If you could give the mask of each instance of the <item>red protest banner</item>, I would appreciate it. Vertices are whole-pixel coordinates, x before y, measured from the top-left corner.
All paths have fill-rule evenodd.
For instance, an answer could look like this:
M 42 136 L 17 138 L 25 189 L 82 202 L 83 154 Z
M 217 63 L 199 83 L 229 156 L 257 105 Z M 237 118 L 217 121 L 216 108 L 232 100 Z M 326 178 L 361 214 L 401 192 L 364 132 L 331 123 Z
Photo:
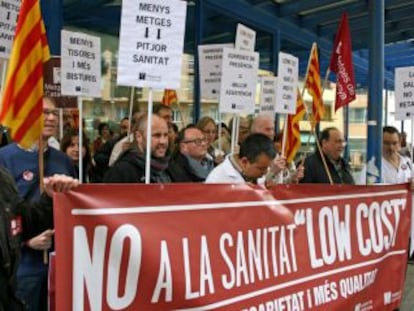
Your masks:
M 82 185 L 75 193 L 55 195 L 56 253 L 56 304 L 60 306 L 59 310 L 244 310 L 393 310 L 400 304 L 405 272 L 411 209 L 411 198 L 408 185 L 370 186 L 304 185 L 277 186 L 269 191 L 244 185 L 174 185 Z M 288 223 L 289 217 L 286 207 L 294 213 L 294 223 Z

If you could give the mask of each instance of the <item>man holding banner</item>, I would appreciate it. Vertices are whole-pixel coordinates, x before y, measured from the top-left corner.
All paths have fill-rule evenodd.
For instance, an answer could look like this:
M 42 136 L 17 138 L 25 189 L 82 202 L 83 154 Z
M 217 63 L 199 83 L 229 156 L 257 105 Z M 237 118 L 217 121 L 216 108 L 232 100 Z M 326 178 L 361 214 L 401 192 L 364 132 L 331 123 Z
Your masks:
M 0 221 L 2 224 L 0 232 L 0 310 L 26 310 L 23 304 L 16 296 L 16 273 L 20 255 L 20 246 L 21 240 L 25 240 L 33 236 L 46 229 L 53 227 L 52 202 L 51 198 L 54 191 L 62 192 L 70 190 L 78 185 L 78 181 L 69 176 L 61 175 L 56 175 L 44 179 L 45 192 L 36 203 L 31 203 L 22 200 L 18 194 L 16 185 L 11 175 L 4 168 L 0 167 Z

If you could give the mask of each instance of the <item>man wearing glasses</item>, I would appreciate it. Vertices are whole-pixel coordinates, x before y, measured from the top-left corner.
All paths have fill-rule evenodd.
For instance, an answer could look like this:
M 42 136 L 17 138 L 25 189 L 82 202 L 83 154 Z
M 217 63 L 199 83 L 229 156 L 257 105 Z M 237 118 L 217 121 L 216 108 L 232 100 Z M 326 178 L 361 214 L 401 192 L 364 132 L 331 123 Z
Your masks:
M 214 162 L 207 155 L 208 142 L 206 138 L 201 130 L 195 127 L 187 127 L 180 131 L 177 138 L 177 150 L 170 162 L 168 170 L 174 182 L 203 182 L 214 167 Z
M 17 273 L 18 286 L 17 291 L 17 296 L 27 304 L 29 310 L 47 310 L 47 285 L 48 265 L 44 264 L 43 257 L 43 250 L 51 248 L 52 230 L 46 230 L 37 236 L 25 242 L 22 248 L 22 255 L 19 267 Z M 5 167 L 11 174 L 17 185 L 20 197 L 30 202 L 36 201 L 40 198 L 39 148 L 39 144 L 35 143 L 30 149 L 26 150 L 22 148 L 16 143 L 12 143 L 0 149 L 0 166 Z M 44 176 L 47 177 L 56 174 L 60 174 L 75 177 L 75 170 L 70 158 L 64 153 L 48 146 L 48 139 L 56 134 L 58 121 L 58 111 L 53 100 L 48 97 L 43 97 L 43 120 L 44 124 L 42 134 L 42 138 L 44 149 Z
M 328 127 L 321 132 L 319 140 L 322 152 L 333 183 L 336 184 L 355 184 L 349 165 L 344 160 L 342 156 L 346 143 L 343 135 L 341 131 L 334 127 Z M 323 162 L 320 152 L 316 149 L 315 153 L 307 157 L 304 164 L 304 176 L 300 183 L 330 183 L 330 181 Z

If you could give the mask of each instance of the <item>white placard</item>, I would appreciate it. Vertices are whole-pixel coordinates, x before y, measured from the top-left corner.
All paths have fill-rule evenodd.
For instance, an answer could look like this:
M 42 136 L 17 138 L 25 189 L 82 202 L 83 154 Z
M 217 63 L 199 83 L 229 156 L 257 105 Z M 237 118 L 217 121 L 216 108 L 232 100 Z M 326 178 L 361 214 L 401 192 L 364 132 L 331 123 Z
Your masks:
M 414 116 L 414 67 L 403 67 L 395 69 L 395 120 L 401 120 L 412 119 Z
M 123 0 L 122 6 L 117 83 L 121 85 L 143 87 L 152 87 L 158 89 L 176 89 L 180 87 L 181 72 L 186 12 L 186 2 L 175 0 L 153 0 L 149 1 Z
M 11 50 L 16 28 L 17 20 L 21 4 L 21 0 L 2 0 L 0 8 L 0 57 L 5 58 L 9 58 Z
M 254 52 L 255 46 L 256 32 L 253 30 L 244 25 L 239 23 L 237 26 L 235 45 L 235 49 L 239 50 Z
M 248 52 L 224 47 L 223 53 L 222 78 L 220 96 L 220 113 L 254 113 L 255 107 L 255 101 L 257 77 L 259 58 L 259 54 L 255 52 Z
M 101 42 L 99 37 L 89 35 L 84 33 L 62 30 L 61 35 L 61 91 L 62 95 L 77 96 L 101 97 L 101 92 L 100 88 L 101 82 Z
M 233 48 L 233 44 L 217 44 L 213 45 L 198 45 L 199 60 L 200 82 L 201 98 L 210 99 L 219 99 L 222 70 L 222 62 L 223 48 L 228 47 Z
M 272 116 L 276 115 L 275 114 L 276 97 L 277 79 L 277 78 L 272 76 L 264 76 L 260 78 L 260 85 L 261 83 L 260 92 L 260 113 L 263 114 L 268 114 Z
M 292 55 L 283 52 L 279 52 L 278 69 L 278 81 L 277 85 L 276 98 L 276 112 L 280 113 L 289 114 L 295 114 L 296 112 L 297 91 L 298 83 L 298 72 L 299 68 L 298 63 L 298 58 Z

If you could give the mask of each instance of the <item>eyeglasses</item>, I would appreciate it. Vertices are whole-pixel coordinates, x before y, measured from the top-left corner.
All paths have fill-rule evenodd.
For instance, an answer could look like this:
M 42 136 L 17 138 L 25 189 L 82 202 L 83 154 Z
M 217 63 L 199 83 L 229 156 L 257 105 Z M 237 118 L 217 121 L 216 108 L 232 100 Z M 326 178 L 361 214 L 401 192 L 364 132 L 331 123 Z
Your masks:
M 195 143 L 196 145 L 200 145 L 207 142 L 207 140 L 204 136 L 203 138 L 199 138 L 183 141 L 181 142 L 184 143 Z
M 44 110 L 43 108 L 43 112 L 44 116 L 49 116 L 51 114 L 54 116 L 59 116 L 59 110 L 57 109 L 49 109 L 45 108 Z

